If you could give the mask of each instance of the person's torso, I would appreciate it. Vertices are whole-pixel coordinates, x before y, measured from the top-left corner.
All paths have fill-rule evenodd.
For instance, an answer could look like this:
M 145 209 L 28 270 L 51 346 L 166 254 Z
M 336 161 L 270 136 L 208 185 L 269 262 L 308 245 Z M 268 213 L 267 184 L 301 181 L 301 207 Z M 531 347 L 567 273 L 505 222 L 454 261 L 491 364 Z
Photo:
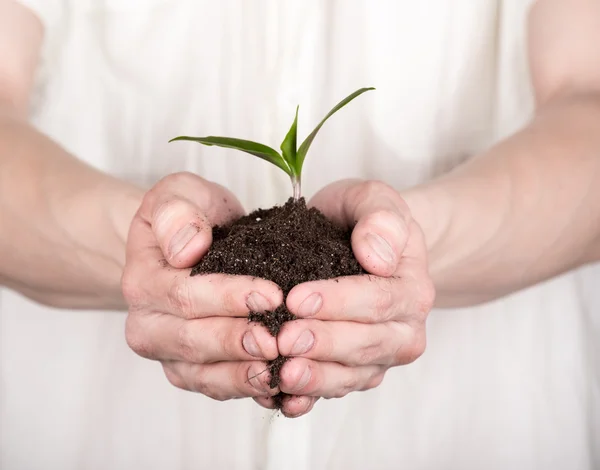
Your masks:
M 118 175 L 148 184 L 173 171 L 190 170 L 229 186 L 249 208 L 281 202 L 291 193 L 286 177 L 277 169 L 244 154 L 167 140 L 178 135 L 220 135 L 244 138 L 278 147 L 292 121 L 296 105 L 300 105 L 299 137 L 303 139 L 337 101 L 361 86 L 378 88 L 332 118 L 317 137 L 305 165 L 304 187 L 307 197 L 327 183 L 343 177 L 383 179 L 401 189 L 447 170 L 490 145 L 498 136 L 522 123 L 531 110 L 524 40 L 526 0 L 508 2 L 459 0 L 407 0 L 328 2 L 313 0 L 299 2 L 227 0 L 223 2 L 188 0 L 66 0 L 48 36 L 40 93 L 34 104 L 35 122 L 81 158 Z
M 278 148 L 300 104 L 299 134 L 302 139 L 338 100 L 364 85 L 377 87 L 331 119 L 318 136 L 305 163 L 304 188 L 307 197 L 326 184 L 343 177 L 379 178 L 401 189 L 449 170 L 526 122 L 532 110 L 526 58 L 525 21 L 529 0 L 331 0 L 284 1 L 280 0 L 55 0 L 58 9 L 49 25 L 43 66 L 32 111 L 34 123 L 79 157 L 106 171 L 148 186 L 171 171 L 190 170 L 232 188 L 248 209 L 283 202 L 292 191 L 284 174 L 267 163 L 241 153 L 168 140 L 178 135 L 221 135 L 251 139 Z M 11 428 L 1 436 L 2 460 L 7 468 L 116 469 L 134 468 L 295 469 L 378 469 L 457 470 L 529 468 L 590 470 L 589 413 L 584 339 L 586 313 L 574 278 L 570 276 L 482 307 L 432 313 L 428 325 L 428 352 L 413 365 L 390 371 L 379 389 L 319 403 L 309 415 L 296 421 L 271 417 L 250 400 L 219 403 L 170 387 L 157 364 L 136 357 L 124 343 L 122 314 L 52 311 L 5 291 L 1 295 L 2 398 L 0 419 Z

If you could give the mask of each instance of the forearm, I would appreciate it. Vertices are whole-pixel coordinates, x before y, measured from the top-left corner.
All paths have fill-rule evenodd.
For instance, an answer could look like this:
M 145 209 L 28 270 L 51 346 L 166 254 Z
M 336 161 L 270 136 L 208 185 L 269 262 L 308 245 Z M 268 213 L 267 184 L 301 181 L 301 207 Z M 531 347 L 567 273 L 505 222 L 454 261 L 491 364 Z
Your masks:
M 91 168 L 70 155 L 59 146 L 35 130 L 7 108 L 2 108 L 0 120 L 0 283 L 19 291 L 37 301 L 57 306 L 79 308 L 124 308 L 119 282 L 124 262 L 125 244 L 129 223 L 141 201 L 140 190 Z
M 549 102 L 541 108 L 529 126 L 444 177 L 406 192 L 405 196 L 417 220 L 423 227 L 428 242 L 431 274 L 436 285 L 439 306 L 470 305 L 490 300 L 542 281 L 600 257 L 600 97 L 590 94 Z

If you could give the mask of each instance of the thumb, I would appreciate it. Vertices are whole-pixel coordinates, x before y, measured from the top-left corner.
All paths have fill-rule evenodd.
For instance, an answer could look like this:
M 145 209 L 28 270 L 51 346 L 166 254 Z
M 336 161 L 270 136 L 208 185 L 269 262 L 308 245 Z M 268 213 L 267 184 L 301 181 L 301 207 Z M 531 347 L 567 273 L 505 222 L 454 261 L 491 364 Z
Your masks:
M 145 196 L 138 212 L 139 219 L 146 228 L 136 240 L 139 249 L 150 248 L 161 250 L 164 257 L 171 266 L 182 269 L 192 267 L 206 254 L 212 242 L 212 224 L 223 224 L 244 212 L 241 206 L 235 197 L 224 188 L 189 173 L 178 173 L 167 176 L 157 183 Z
M 169 200 L 163 201 L 156 206 L 150 222 L 154 234 L 164 256 L 171 266 L 178 268 L 188 268 L 197 263 L 207 252 L 212 242 L 212 228 L 208 220 L 200 211 L 199 207 L 184 199 L 172 196 Z
M 399 267 L 408 239 L 411 216 L 407 205 L 393 188 L 380 181 L 344 180 L 333 184 L 316 194 L 312 203 L 323 211 L 325 215 L 341 225 L 353 227 L 352 240 L 353 251 L 360 264 L 370 273 L 377 276 L 387 277 L 395 275 Z

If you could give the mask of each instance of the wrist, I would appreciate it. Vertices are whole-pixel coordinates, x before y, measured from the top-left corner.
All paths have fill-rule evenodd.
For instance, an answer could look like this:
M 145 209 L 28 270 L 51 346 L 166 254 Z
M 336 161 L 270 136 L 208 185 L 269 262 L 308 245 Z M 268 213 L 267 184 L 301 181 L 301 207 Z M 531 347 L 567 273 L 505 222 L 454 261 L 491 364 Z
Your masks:
M 410 209 L 412 217 L 424 232 L 427 248 L 430 258 L 437 253 L 442 242 L 449 231 L 452 212 L 451 196 L 445 190 L 441 185 L 434 183 L 428 183 L 411 188 L 400 193 Z
M 120 305 L 124 308 L 126 304 L 123 298 L 120 281 L 126 260 L 126 248 L 129 230 L 133 219 L 141 204 L 144 195 L 144 191 L 135 185 L 126 183 L 119 180 L 112 180 L 105 190 L 105 196 L 103 200 L 105 214 L 108 225 L 111 232 L 111 237 L 114 241 L 114 248 L 111 254 L 115 264 L 119 270 L 119 275 L 114 284 L 112 290 L 112 297 L 116 299 Z
M 120 241 L 125 248 L 131 223 L 141 204 L 146 191 L 134 185 L 117 180 L 115 180 L 106 191 L 107 197 L 104 198 L 104 208 L 112 231 L 116 239 Z M 124 249 L 123 251 L 122 264 L 124 264 Z
M 87 266 L 85 278 L 81 286 L 84 297 L 83 306 L 113 310 L 126 310 L 126 304 L 122 294 L 121 281 L 125 260 L 127 237 L 129 227 L 143 196 L 143 192 L 136 187 L 111 176 L 92 170 L 80 178 L 86 183 L 86 188 L 69 195 L 70 221 L 66 221 L 61 225 L 70 227 L 70 236 L 77 241 L 78 259 Z

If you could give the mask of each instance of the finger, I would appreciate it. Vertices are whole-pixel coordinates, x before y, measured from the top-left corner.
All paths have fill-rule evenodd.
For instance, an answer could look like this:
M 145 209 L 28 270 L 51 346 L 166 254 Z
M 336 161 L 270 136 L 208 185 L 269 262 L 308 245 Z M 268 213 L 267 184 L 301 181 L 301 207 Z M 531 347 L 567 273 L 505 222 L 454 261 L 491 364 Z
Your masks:
M 419 329 L 400 322 L 391 322 L 369 325 L 342 321 L 336 322 L 313 320 L 296 320 L 285 324 L 277 338 L 278 349 L 281 355 L 288 357 L 302 357 L 322 362 L 337 362 L 347 366 L 381 365 L 388 367 L 409 364 L 422 355 L 425 349 L 425 329 L 423 324 Z
M 319 362 L 301 358 L 295 358 L 286 362 L 280 372 L 281 381 L 279 387 L 282 392 L 294 395 L 316 396 L 326 398 L 341 398 L 351 392 L 368 390 L 379 385 L 383 379 L 385 368 L 378 366 L 347 367 L 341 364 L 330 362 Z
M 162 219 L 156 222 L 155 227 L 159 227 L 157 231 L 153 230 L 152 224 L 138 216 L 133 219 L 128 236 L 126 255 L 127 265 L 143 262 L 150 263 L 164 267 L 169 266 L 177 268 L 189 268 L 195 265 L 207 252 L 212 242 L 212 230 L 206 218 L 192 205 L 186 201 L 174 199 L 160 209 L 163 213 Z M 185 221 L 180 220 L 170 225 L 174 220 L 169 216 L 173 212 L 178 214 L 185 213 L 189 215 L 176 215 L 175 219 L 185 219 Z M 183 241 L 187 241 L 186 245 L 182 248 Z
M 291 418 L 297 418 L 307 414 L 312 410 L 316 402 L 319 398 L 318 397 L 293 395 L 285 398 L 283 402 L 282 412 L 286 417 Z
M 190 173 L 178 173 L 164 178 L 146 194 L 138 212 L 139 223 L 132 225 L 132 238 L 139 240 L 138 232 L 150 227 L 163 256 L 174 267 L 182 268 L 194 265 L 207 251 L 212 241 L 212 225 L 223 224 L 243 214 L 243 209 L 235 197 L 224 188 Z M 152 237 L 145 242 L 148 248 L 153 246 Z
M 227 362 L 203 365 L 180 362 L 163 362 L 163 368 L 168 379 L 175 387 L 202 394 L 211 398 L 221 401 L 238 398 L 265 396 L 272 396 L 279 392 L 278 388 L 273 389 L 269 388 L 270 375 L 264 363 L 253 360 L 253 362 Z
M 275 404 L 273 398 L 269 396 L 260 396 L 256 397 L 253 397 L 253 400 L 262 407 L 267 409 L 274 410 L 275 408 Z
M 137 308 L 148 307 L 188 319 L 201 318 L 212 316 L 247 316 L 249 312 L 273 311 L 283 302 L 283 294 L 280 288 L 273 282 L 258 278 L 220 274 L 211 274 L 191 276 L 187 270 L 175 270 L 164 266 L 152 265 L 147 261 L 142 263 L 136 263 L 126 266 L 123 276 L 122 284 L 125 297 L 131 305 Z M 138 281 L 144 279 L 144 284 Z
M 164 256 L 171 266 L 178 267 L 189 267 L 198 262 L 207 252 L 212 242 L 212 228 L 210 222 L 197 206 L 184 199 L 176 199 L 170 194 L 170 199 L 160 202 L 155 209 L 150 222 L 154 234 Z
M 291 312 L 302 318 L 311 318 L 323 320 L 342 320 L 366 323 L 379 323 L 388 321 L 421 322 L 431 309 L 435 295 L 433 284 L 422 264 L 414 260 L 405 260 L 398 277 L 386 278 L 367 275 L 342 277 L 334 280 L 316 281 L 297 285 L 290 292 L 286 299 L 286 305 Z
M 396 271 L 404 252 L 409 235 L 409 227 L 412 221 L 408 206 L 394 189 L 384 183 L 376 181 L 359 182 L 355 181 L 344 181 L 332 185 L 316 195 L 311 202 L 335 222 L 348 226 L 354 226 L 352 236 L 352 245 L 355 256 L 364 269 L 377 276 L 392 276 Z
M 172 282 L 167 294 L 162 300 L 156 299 L 157 304 L 163 306 L 166 311 L 185 318 L 195 318 L 213 316 L 246 316 L 250 312 L 272 311 L 283 302 L 283 294 L 280 288 L 273 282 L 248 276 L 239 276 L 219 274 L 210 274 L 197 276 L 180 275 Z
M 156 314 L 132 314 L 127 317 L 126 326 L 126 338 L 129 346 L 140 356 L 161 361 L 180 361 L 199 364 L 226 361 L 247 361 L 261 359 L 272 360 L 279 356 L 276 341 L 262 325 L 248 323 L 247 319 L 239 318 L 212 317 L 203 319 L 185 320 L 171 315 L 158 313 Z
M 294 396 L 285 397 L 283 401 L 283 405 L 281 410 L 284 415 L 289 418 L 296 418 L 305 415 L 313 409 L 314 405 L 319 399 L 319 397 L 301 396 Z M 267 409 L 275 409 L 275 404 L 272 397 L 268 397 L 260 396 L 252 399 L 261 406 Z
M 358 222 L 352 233 L 351 240 L 354 255 L 363 268 L 374 275 L 387 277 L 392 275 L 397 271 L 408 237 L 408 230 L 401 217 L 390 209 L 384 209 L 381 205 L 377 207 L 371 207 L 372 212 L 357 217 Z

